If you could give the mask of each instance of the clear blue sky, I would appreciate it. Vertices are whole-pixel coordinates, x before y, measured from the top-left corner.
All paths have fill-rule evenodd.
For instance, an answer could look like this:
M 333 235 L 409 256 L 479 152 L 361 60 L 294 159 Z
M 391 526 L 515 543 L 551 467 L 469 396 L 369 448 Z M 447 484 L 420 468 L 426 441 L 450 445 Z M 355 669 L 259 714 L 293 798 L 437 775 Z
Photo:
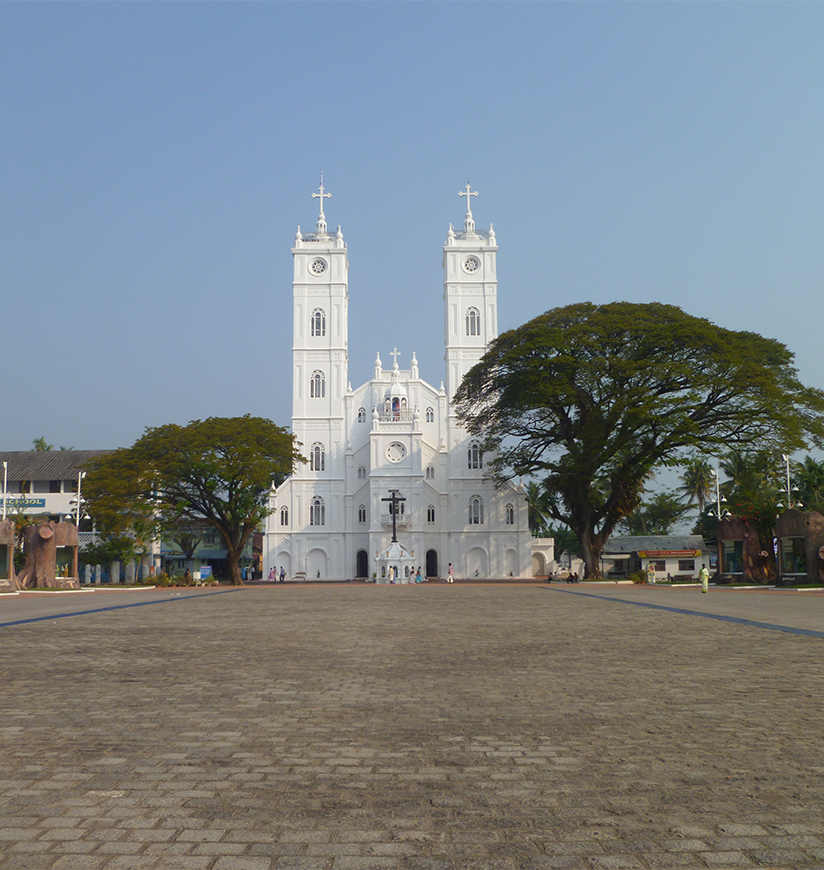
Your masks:
M 549 308 L 578 301 L 663 301 L 720 324 L 777 338 L 794 350 L 802 381 L 824 389 L 824 4 L 500 3 L 0 4 L 0 276 L 5 395 L 0 406 L 0 448 L 25 451 L 36 437 L 79 449 L 128 446 L 150 425 L 252 413 L 289 425 L 291 402 L 291 247 L 296 227 L 313 228 L 320 171 L 334 197 L 325 206 L 329 225 L 342 227 L 350 255 L 350 378 L 355 386 L 370 377 L 375 353 L 400 347 L 402 367 L 416 350 L 423 377 L 437 386 L 444 375 L 441 249 L 449 223 L 461 224 L 465 208 L 458 194 L 468 180 L 479 193 L 472 206 L 479 228 L 493 222 L 498 237 L 500 329 L 515 326 Z

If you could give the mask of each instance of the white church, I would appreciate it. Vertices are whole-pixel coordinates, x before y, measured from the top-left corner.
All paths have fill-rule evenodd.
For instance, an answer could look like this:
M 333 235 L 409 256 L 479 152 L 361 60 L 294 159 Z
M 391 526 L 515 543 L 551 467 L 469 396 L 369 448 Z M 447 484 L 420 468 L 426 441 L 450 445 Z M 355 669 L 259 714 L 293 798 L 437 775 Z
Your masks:
M 491 226 L 488 232 L 476 232 L 470 198 L 478 194 L 466 186 L 467 207 L 462 233 L 450 227 L 443 247 L 445 350 L 445 380 L 436 388 L 422 379 L 414 352 L 407 368 L 399 368 L 397 350 L 384 362 L 377 354 L 371 379 L 352 389 L 348 369 L 348 255 L 341 228 L 328 233 L 323 200 L 331 196 L 320 183 L 320 211 L 315 233 L 296 232 L 293 249 L 293 396 L 292 429 L 308 462 L 299 464 L 290 478 L 272 491 L 263 547 L 264 578 L 274 568 L 294 577 L 410 582 L 419 570 L 425 578 L 445 578 L 451 563 L 455 578 L 529 578 L 532 570 L 526 499 L 521 487 L 509 484 L 498 489 L 484 477 L 485 457 L 478 442 L 459 423 L 451 401 L 465 373 L 480 359 L 488 343 L 497 336 L 496 236 Z

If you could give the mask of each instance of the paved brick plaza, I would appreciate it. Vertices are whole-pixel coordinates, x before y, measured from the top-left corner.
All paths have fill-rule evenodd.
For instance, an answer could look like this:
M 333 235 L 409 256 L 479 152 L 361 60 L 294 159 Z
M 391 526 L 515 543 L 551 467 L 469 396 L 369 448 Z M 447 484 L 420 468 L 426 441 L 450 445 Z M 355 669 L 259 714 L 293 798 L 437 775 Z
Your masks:
M 576 586 L 427 584 L 423 586 L 278 586 L 225 591 L 117 592 L 0 600 L 3 687 L 0 744 L 0 868 L 142 870 L 298 870 L 462 870 L 540 868 L 824 867 L 824 786 L 822 782 L 822 662 L 824 658 L 824 594 L 743 592 Z M 809 632 L 790 633 L 751 623 L 772 623 Z M 68 613 L 76 615 L 11 625 L 13 621 Z M 702 612 L 753 621 L 749 623 L 706 618 Z M 634 606 L 625 602 L 661 605 L 693 612 Z

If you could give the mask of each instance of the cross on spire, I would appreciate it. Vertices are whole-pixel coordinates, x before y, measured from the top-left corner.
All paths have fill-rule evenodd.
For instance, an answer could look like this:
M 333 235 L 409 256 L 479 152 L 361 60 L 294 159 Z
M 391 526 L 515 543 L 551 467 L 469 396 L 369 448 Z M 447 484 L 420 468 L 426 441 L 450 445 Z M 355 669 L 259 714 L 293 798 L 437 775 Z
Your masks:
M 324 193 L 323 176 L 323 172 L 321 176 L 321 181 L 319 189 L 320 193 L 312 193 L 312 198 L 320 198 L 320 219 L 324 218 L 323 201 L 324 198 L 331 198 L 331 193 Z
M 459 192 L 458 196 L 466 196 L 467 200 L 467 214 L 471 216 L 471 196 L 477 196 L 479 192 L 471 192 L 470 185 L 471 184 L 467 183 L 465 192 Z
M 395 346 L 392 353 L 391 351 L 389 355 L 390 355 L 394 357 L 394 368 L 398 368 L 398 366 L 397 359 L 400 354 L 400 353 Z

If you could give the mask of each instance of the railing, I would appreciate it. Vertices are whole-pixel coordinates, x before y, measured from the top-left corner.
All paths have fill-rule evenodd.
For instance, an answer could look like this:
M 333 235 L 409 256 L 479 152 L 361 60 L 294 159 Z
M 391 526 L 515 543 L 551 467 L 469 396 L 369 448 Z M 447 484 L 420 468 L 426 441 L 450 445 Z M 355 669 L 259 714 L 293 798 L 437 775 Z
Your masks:
M 384 412 L 379 414 L 379 419 L 381 422 L 398 423 L 409 423 L 413 421 L 414 417 L 414 412 L 407 410 L 402 411 Z
M 301 233 L 301 240 L 304 242 L 321 242 L 326 243 L 339 241 L 336 237 L 336 232 L 328 232 L 326 233 Z M 346 243 L 342 241 L 342 247 L 346 247 Z
M 396 526 L 399 528 L 405 528 L 411 526 L 412 522 L 411 515 L 403 514 L 398 513 L 396 520 Z M 380 516 L 380 521 L 382 525 L 391 527 L 393 523 L 393 517 L 391 513 L 382 512 Z

